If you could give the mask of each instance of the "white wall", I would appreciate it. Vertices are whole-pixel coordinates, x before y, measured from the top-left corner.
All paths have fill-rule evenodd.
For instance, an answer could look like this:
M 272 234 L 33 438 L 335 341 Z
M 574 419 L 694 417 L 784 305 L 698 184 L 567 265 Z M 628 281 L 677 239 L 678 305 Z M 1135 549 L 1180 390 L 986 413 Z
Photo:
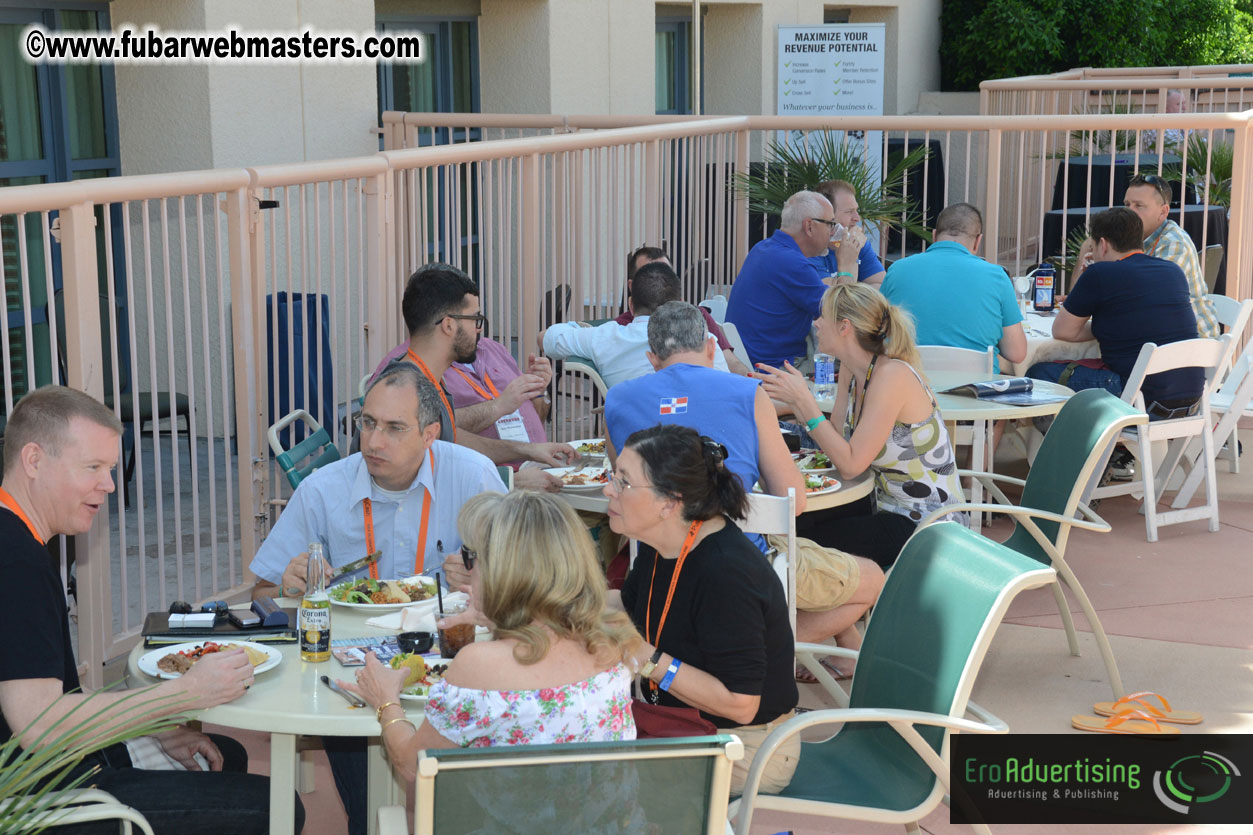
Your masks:
M 552 46 L 549 36 L 549 5 L 547 0 L 482 0 L 482 15 L 479 22 L 480 66 L 480 99 L 482 112 L 509 113 L 551 113 L 552 85 L 549 53 Z
M 377 138 L 368 131 L 376 122 L 377 95 L 375 70 L 371 65 L 323 62 L 297 65 L 209 64 L 119 66 L 116 70 L 120 149 L 124 174 L 156 173 L 357 156 L 377 150 Z M 261 4 L 244 0 L 169 3 L 156 0 L 115 0 L 110 7 L 112 23 L 155 24 L 168 31 L 224 31 L 234 26 L 250 32 L 273 30 L 296 33 L 307 26 L 330 32 L 369 32 L 374 30 L 373 0 L 274 0 Z

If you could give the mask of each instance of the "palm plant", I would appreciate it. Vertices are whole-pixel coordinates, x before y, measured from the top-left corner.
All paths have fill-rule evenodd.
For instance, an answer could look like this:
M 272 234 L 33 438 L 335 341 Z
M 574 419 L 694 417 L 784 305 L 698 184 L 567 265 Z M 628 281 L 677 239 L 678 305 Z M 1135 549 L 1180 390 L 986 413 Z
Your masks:
M 1044 156 L 1048 159 L 1105 154 L 1113 154 L 1134 152 L 1140 140 L 1140 134 L 1134 130 L 1072 130 L 1067 132 L 1066 149 L 1051 151 Z M 1096 104 L 1086 109 L 1075 107 L 1072 112 L 1076 114 L 1119 114 L 1128 115 L 1141 113 L 1143 109 L 1128 98 L 1119 101 L 1112 93 L 1108 103 L 1103 92 Z
M 65 793 L 88 784 L 95 772 L 94 768 L 72 778 L 68 777 L 87 755 L 132 738 L 159 732 L 185 720 L 181 717 L 164 716 L 152 719 L 154 701 L 140 697 L 153 688 L 145 688 L 99 708 L 93 693 L 49 725 L 27 748 L 20 745 L 23 732 L 16 733 L 0 746 L 0 835 L 35 835 L 51 826 L 72 801 Z M 59 703 L 59 699 L 43 711 L 29 727 L 34 727 Z M 100 732 L 106 725 L 113 728 Z
M 906 172 L 925 161 L 930 150 L 924 145 L 906 154 L 881 177 L 877 166 L 865 159 L 860 146 L 837 140 L 834 132 L 820 131 L 796 140 L 773 141 L 768 145 L 765 165 L 758 171 L 736 173 L 735 184 L 737 191 L 748 199 L 750 211 L 779 215 L 788 197 L 800 190 L 813 189 L 826 180 L 842 180 L 851 184 L 856 193 L 863 222 L 904 230 L 930 242 L 931 238 L 916 200 L 902 198 Z
M 1231 204 L 1231 190 L 1234 161 L 1234 148 L 1232 143 L 1221 139 L 1212 143 L 1200 132 L 1189 132 L 1186 147 L 1186 157 L 1188 178 L 1198 191 L 1207 193 L 1209 203 L 1229 209 Z M 1163 175 L 1168 181 L 1181 182 L 1183 178 L 1182 164 L 1164 166 Z M 1182 150 L 1176 145 L 1171 150 L 1177 154 Z

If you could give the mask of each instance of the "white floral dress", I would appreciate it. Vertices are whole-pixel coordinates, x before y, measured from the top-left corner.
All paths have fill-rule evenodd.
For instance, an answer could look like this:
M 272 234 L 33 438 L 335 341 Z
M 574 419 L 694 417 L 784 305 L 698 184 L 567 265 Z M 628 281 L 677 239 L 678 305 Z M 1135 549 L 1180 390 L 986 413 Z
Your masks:
M 636 729 L 631 709 L 631 674 L 624 664 L 620 664 L 573 684 L 534 690 L 481 690 L 458 687 L 442 680 L 431 687 L 424 719 L 445 738 L 462 747 L 481 747 L 510 745 L 631 740 L 636 738 Z

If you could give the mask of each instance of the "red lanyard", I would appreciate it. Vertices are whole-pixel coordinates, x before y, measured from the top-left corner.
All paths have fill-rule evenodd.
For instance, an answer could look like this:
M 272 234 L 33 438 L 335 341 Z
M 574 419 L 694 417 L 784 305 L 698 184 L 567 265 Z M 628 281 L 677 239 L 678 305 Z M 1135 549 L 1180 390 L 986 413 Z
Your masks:
M 418 544 L 415 555 L 414 575 L 422 573 L 424 566 L 424 556 L 428 530 L 428 525 L 431 500 L 431 490 L 424 488 L 423 506 L 421 515 Z M 365 534 L 366 553 L 372 555 L 375 551 L 375 539 L 372 512 L 372 501 L 366 497 L 363 501 L 363 518 Z M 378 579 L 378 563 L 376 562 L 369 566 L 369 574 L 372 579 Z M 433 477 L 435 464 L 434 455 L 431 451 L 431 468 Z
M 25 524 L 32 535 L 41 545 L 45 545 L 45 541 L 40 535 L 32 522 L 17 502 L 8 491 L 0 486 L 0 501 L 21 519 Z
M 657 643 L 664 627 L 678 580 L 687 556 L 693 545 L 702 525 L 704 520 L 696 520 L 691 525 L 681 548 L 669 586 L 665 602 L 658 626 L 656 635 Z M 651 605 L 657 564 L 662 558 L 659 552 L 655 559 L 650 583 L 648 600 L 645 621 L 645 636 L 647 641 L 656 645 L 651 635 L 650 623 L 651 619 Z M 651 688 L 655 689 L 657 685 L 650 681 Z
M 482 388 L 467 374 L 461 369 L 453 365 L 453 370 L 457 371 L 465 380 L 470 387 L 485 400 L 490 400 L 501 395 L 494 385 L 486 371 L 483 374 L 483 379 L 487 387 L 490 391 L 490 394 Z
M 453 437 L 455 441 L 456 430 L 455 415 L 452 406 L 448 400 L 439 381 L 434 376 L 422 359 L 416 353 L 412 348 L 407 351 L 407 358 L 417 366 L 435 387 L 447 411 L 453 432 Z

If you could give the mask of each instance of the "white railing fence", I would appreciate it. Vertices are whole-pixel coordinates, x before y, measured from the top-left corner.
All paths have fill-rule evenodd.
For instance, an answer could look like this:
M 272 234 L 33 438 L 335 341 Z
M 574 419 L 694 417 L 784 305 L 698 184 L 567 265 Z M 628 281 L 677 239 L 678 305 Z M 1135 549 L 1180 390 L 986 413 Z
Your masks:
M 145 612 L 165 609 L 172 599 L 243 598 L 252 580 L 245 569 L 268 527 L 273 502 L 291 492 L 272 462 L 264 432 L 293 407 L 310 408 L 346 453 L 360 379 L 406 336 L 399 304 L 406 279 L 417 267 L 438 259 L 461 266 L 479 281 L 491 335 L 524 360 L 541 329 L 559 320 L 609 318 L 622 309 L 627 252 L 642 244 L 665 244 L 692 302 L 729 287 L 752 240 L 769 231 L 732 186 L 735 174 L 759 170 L 767 142 L 783 135 L 798 143 L 825 130 L 881 134 L 884 158 L 921 143 L 934 154 L 909 175 L 904 192 L 930 213 L 961 199 L 986 207 L 987 256 L 1018 272 L 1065 242 L 1046 237 L 1044 220 L 1051 198 L 1084 188 L 1080 210 L 1118 201 L 1119 195 L 1093 189 L 1094 166 L 1075 174 L 1068 153 L 1073 137 L 1133 136 L 1137 148 L 1149 130 L 1185 129 L 1231 144 L 1230 221 L 1219 211 L 1226 233 L 1229 295 L 1248 298 L 1253 270 L 1248 187 L 1251 114 L 1098 115 L 944 117 L 647 119 L 631 128 L 610 117 L 496 117 L 458 127 L 452 116 L 428 118 L 457 142 L 421 145 L 422 113 L 390 117 L 392 138 L 413 133 L 411 145 L 356 159 L 0 189 L 0 255 L 9 308 L 2 337 L 5 415 L 28 388 L 58 379 L 107 401 L 132 428 L 120 446 L 136 460 L 126 502 L 120 490 L 89 534 L 76 538 L 63 563 L 78 575 L 80 655 L 90 683 L 99 683 L 103 662 L 134 645 Z M 554 439 L 585 436 L 595 403 L 586 387 L 568 375 L 558 383 Z M 141 425 L 145 393 L 185 405 L 180 418 Z M 480 141 L 475 129 L 509 130 L 509 120 L 552 134 Z M 893 258 L 918 250 L 921 241 L 883 236 L 880 251 Z M 1208 163 L 1183 170 L 1184 181 L 1211 179 Z

